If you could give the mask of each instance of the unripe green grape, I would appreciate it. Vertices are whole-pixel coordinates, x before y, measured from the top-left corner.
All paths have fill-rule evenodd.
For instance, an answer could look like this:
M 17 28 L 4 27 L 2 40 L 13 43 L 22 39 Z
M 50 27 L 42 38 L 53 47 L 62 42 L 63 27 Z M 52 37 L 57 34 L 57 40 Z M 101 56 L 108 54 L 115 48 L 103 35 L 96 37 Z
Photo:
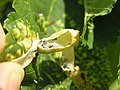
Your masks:
M 18 49 L 15 54 L 16 57 L 20 57 L 23 53 L 24 52 L 20 49 Z
M 22 40 L 26 38 L 27 34 L 27 30 L 23 29 L 22 28 L 20 36 Z
M 16 58 L 15 55 L 11 54 L 13 53 L 9 53 L 7 54 L 5 59 L 8 61 L 9 61 Z
M 24 25 L 22 21 L 20 22 L 18 22 L 16 23 L 18 28 L 21 30 L 24 29 L 26 30 L 26 25 Z
M 14 28 L 12 32 L 12 36 L 13 35 L 15 39 L 19 39 L 20 35 L 20 30 L 18 28 Z
M 22 43 L 25 48 L 25 52 L 31 47 L 32 43 L 33 42 L 29 39 L 24 39 L 22 42 Z

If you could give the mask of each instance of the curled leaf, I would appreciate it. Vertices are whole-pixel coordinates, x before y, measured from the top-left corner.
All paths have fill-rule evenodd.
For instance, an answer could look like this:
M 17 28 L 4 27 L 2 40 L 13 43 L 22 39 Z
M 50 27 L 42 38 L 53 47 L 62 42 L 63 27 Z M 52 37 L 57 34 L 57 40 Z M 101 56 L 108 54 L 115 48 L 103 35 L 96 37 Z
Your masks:
M 45 53 L 58 52 L 70 47 L 74 45 L 75 43 L 79 41 L 79 31 L 71 29 L 63 29 L 65 30 L 61 30 L 51 35 L 50 37 L 42 39 L 42 40 L 38 46 L 38 51 L 41 53 Z
M 16 52 L 14 52 L 14 54 L 10 54 L 14 48 L 13 44 L 11 48 L 10 46 L 10 50 L 8 47 L 8 50 L 6 49 L 5 55 L 8 55 L 5 57 L 9 57 L 7 58 L 11 60 L 8 61 L 19 63 L 21 65 L 22 65 L 23 68 L 30 64 L 30 63 L 36 55 L 37 51 L 39 53 L 45 53 L 45 54 L 54 52 L 58 52 L 63 51 L 64 53 L 63 49 L 64 51 L 66 48 L 69 53 L 71 53 L 71 48 L 69 47 L 73 47 L 73 46 L 79 39 L 78 40 L 79 35 L 79 31 L 71 29 L 66 29 L 62 30 L 53 34 L 49 37 L 48 38 L 44 38 L 41 40 L 34 40 L 29 42 L 32 43 L 31 47 L 27 49 L 27 50 L 23 55 L 16 58 Z M 23 42 L 22 40 L 22 44 L 23 44 L 25 45 L 23 46 L 28 45 L 27 41 L 25 41 Z M 21 49 L 19 50 L 16 51 L 21 53 Z M 8 51 L 11 50 L 8 54 L 7 51 Z M 19 47 L 17 46 L 16 50 Z M 4 51 L 3 54 L 0 55 L 4 55 Z M 18 44 L 16 45 L 20 45 L 21 44 Z M 69 48 L 68 50 L 67 48 L 68 48 Z M 70 52 L 68 51 L 70 50 Z M 68 55 L 67 56 L 68 58 Z
M 31 47 L 25 54 L 20 57 L 16 59 L 11 60 L 11 62 L 14 62 L 20 64 L 23 68 L 30 64 L 33 59 L 36 55 L 35 55 L 37 52 L 37 46 L 40 41 L 38 40 L 34 40 Z

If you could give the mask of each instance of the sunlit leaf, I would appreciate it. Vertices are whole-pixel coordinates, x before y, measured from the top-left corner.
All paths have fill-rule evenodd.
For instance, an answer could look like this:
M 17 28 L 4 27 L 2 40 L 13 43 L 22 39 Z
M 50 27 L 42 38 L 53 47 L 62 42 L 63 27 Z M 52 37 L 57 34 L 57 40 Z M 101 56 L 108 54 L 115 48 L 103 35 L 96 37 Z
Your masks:
M 110 13 L 113 7 L 113 4 L 117 1 L 115 0 L 108 0 L 110 1 L 104 0 L 84 0 L 84 8 L 85 12 L 84 19 L 84 24 L 83 31 L 81 37 L 83 44 L 84 45 L 88 45 L 89 48 L 92 48 L 93 46 L 94 36 L 93 32 L 94 34 L 94 27 L 93 29 L 94 25 L 93 22 L 93 18 L 97 17 L 95 16 L 105 15 Z M 91 23 L 91 24 L 88 24 L 90 23 Z M 91 26 L 91 25 L 92 24 L 92 27 Z M 88 28 L 90 27 L 92 28 Z M 89 38 L 90 37 L 92 38 Z

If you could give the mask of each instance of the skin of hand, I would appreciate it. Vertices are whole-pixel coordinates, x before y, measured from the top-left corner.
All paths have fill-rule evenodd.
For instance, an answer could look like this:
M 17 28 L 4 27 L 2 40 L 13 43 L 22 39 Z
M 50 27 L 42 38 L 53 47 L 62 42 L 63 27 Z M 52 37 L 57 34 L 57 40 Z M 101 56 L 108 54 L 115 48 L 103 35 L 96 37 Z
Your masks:
M 10 62 L 3 62 L 1 63 L 0 64 L 0 90 L 19 90 L 20 86 L 21 83 L 24 77 L 24 70 L 23 69 L 19 64 Z M 0 52 L 1 52 L 5 43 L 5 34 L 1 25 L 0 23 Z

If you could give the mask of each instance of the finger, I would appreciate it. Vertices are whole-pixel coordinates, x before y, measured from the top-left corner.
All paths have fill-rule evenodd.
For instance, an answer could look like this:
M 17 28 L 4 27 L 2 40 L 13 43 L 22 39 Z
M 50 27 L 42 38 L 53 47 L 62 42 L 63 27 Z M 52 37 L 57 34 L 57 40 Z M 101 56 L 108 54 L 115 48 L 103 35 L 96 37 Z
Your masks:
M 0 25 L 0 52 L 1 52 L 5 43 L 5 34 L 2 27 L 1 22 Z
M 0 63 L 0 90 L 19 90 L 19 88 L 24 76 L 24 71 L 22 67 L 18 64 L 10 62 L 3 62 L 5 63 Z

